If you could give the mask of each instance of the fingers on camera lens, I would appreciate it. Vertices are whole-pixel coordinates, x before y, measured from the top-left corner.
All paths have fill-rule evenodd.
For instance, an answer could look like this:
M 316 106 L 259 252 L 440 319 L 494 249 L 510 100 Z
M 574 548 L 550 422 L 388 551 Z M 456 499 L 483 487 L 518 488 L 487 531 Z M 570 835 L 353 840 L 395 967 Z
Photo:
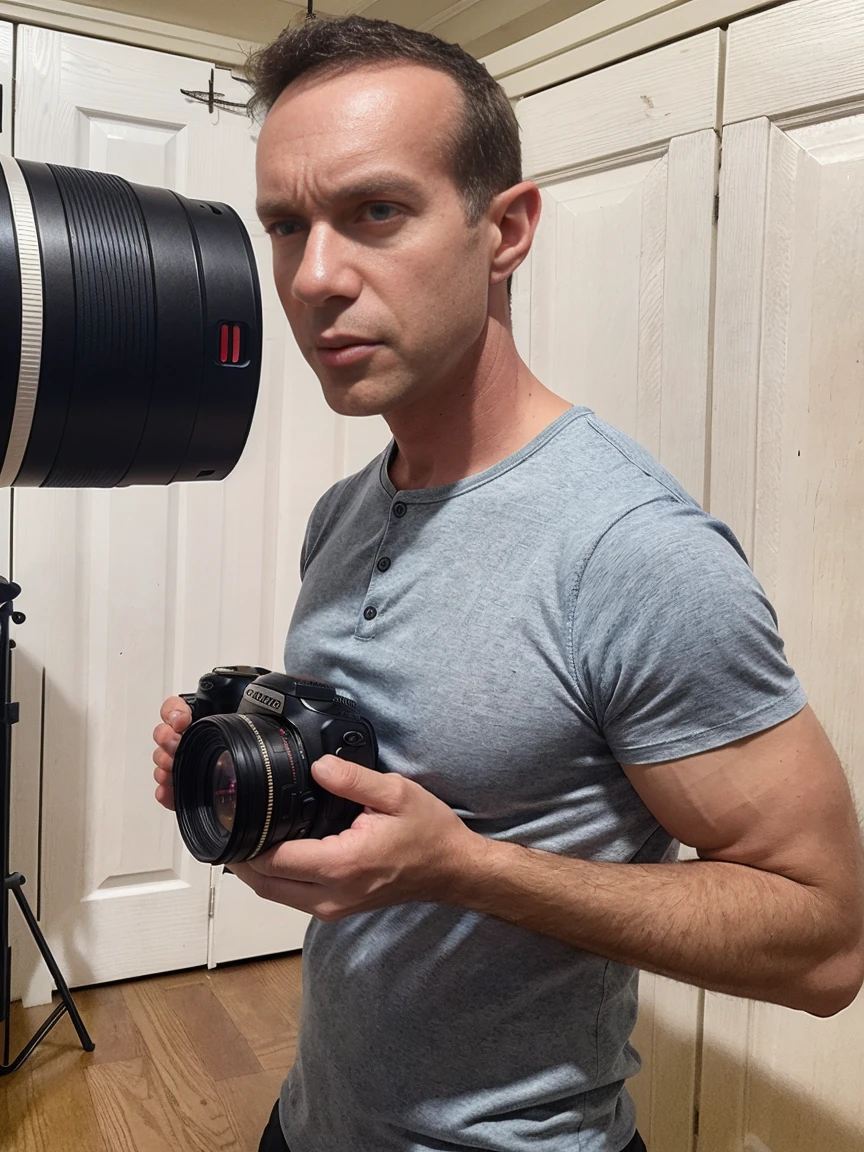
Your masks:
M 153 772 L 153 778 L 160 784 L 165 784 L 169 786 L 173 786 L 173 775 L 170 766 L 166 767 L 158 763 Z
M 153 733 L 154 742 L 161 748 L 173 755 L 180 741 L 180 735 L 172 728 L 166 724 L 161 724 L 156 727 Z
M 171 811 L 175 810 L 173 795 L 173 789 L 160 784 L 155 791 L 155 797 L 158 802 Z
M 160 714 L 163 721 L 178 731 L 183 731 L 189 724 L 191 720 L 191 710 L 186 702 L 175 696 L 167 699 L 161 707 Z
M 152 760 L 157 767 L 163 771 L 170 772 L 173 766 L 173 756 L 167 752 L 162 748 L 157 748 L 152 755 Z

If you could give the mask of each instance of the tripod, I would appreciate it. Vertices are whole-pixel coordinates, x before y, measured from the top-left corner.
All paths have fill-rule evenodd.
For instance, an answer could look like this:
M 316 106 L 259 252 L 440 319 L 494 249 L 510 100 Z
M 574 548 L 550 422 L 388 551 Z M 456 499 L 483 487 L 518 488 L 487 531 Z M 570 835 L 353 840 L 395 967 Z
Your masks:
M 4 729 L 0 736 L 0 861 L 2 865 L 3 887 L 0 893 L 0 1021 L 4 1022 L 3 1062 L 0 1066 L 0 1075 L 11 1073 L 19 1068 L 65 1012 L 69 1013 L 85 1052 L 92 1051 L 95 1046 L 88 1034 L 70 992 L 22 890 L 26 878 L 19 873 L 10 873 L 11 791 L 11 726 L 19 720 L 19 704 L 10 702 L 11 680 L 11 650 L 15 645 L 9 634 L 9 620 L 19 624 L 25 621 L 23 613 L 13 611 L 12 602 L 21 592 L 21 587 L 0 577 L 0 725 Z M 15 1058 L 10 1062 L 11 950 L 9 943 L 9 892 L 14 895 L 33 938 L 55 982 L 61 1001 Z

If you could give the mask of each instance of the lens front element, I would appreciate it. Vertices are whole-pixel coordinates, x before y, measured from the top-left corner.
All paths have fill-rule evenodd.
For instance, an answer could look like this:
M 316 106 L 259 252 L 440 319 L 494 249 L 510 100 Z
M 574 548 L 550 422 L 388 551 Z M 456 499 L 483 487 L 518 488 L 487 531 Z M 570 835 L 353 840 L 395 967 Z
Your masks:
M 217 758 L 213 771 L 213 789 L 212 794 L 213 811 L 218 821 L 228 833 L 232 831 L 236 814 L 237 782 L 236 772 L 231 752 L 226 750 Z

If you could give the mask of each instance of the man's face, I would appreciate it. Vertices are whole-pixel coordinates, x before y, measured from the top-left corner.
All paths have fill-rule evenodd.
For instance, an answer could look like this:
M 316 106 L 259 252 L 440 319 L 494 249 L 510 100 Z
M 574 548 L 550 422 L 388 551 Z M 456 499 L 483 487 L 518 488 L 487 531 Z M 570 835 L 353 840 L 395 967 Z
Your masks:
M 490 263 L 498 233 L 487 218 L 469 228 L 463 198 L 452 180 L 449 139 L 460 108 L 461 93 L 451 77 L 420 65 L 399 65 L 350 71 L 342 76 L 305 76 L 287 88 L 265 119 L 257 148 L 258 212 L 272 239 L 274 276 L 280 299 L 299 346 L 321 382 L 328 405 L 346 415 L 386 414 L 427 396 L 444 377 L 454 381 L 473 370 L 487 319 Z

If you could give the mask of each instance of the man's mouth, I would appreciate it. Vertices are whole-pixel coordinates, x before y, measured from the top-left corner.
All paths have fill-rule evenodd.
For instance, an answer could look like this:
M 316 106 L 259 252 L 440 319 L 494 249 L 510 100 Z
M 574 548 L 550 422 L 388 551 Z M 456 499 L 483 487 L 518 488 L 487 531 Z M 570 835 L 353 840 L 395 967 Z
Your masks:
M 372 355 L 383 344 L 359 336 L 347 335 L 319 338 L 317 345 L 317 354 L 321 363 L 329 367 L 338 367 L 354 364 Z

